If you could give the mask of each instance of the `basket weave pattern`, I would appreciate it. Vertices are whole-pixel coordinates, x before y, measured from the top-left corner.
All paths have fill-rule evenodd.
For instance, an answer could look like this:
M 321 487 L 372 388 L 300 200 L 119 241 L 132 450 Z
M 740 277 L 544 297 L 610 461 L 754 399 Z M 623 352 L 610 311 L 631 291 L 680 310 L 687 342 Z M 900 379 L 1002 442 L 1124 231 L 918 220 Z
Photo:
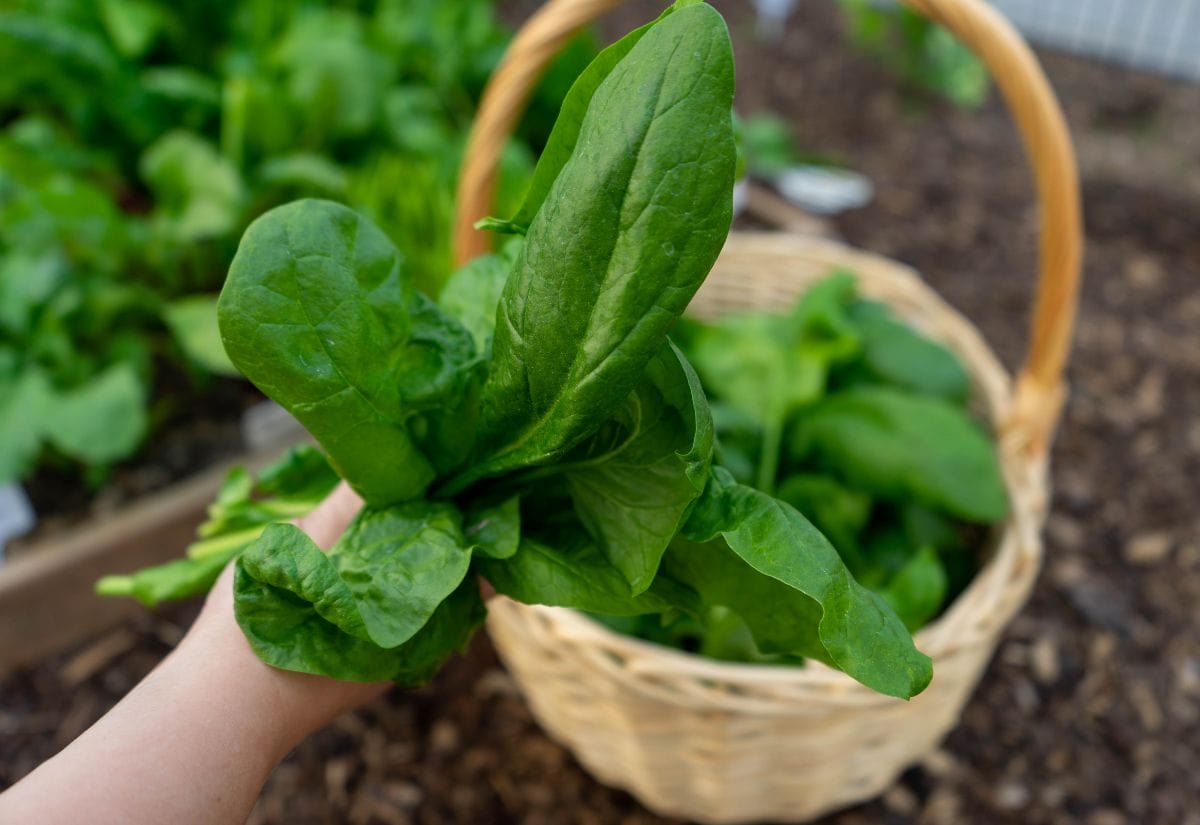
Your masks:
M 935 677 L 927 690 L 909 703 L 879 695 L 818 662 L 802 668 L 717 663 L 616 634 L 572 610 L 524 605 L 500 597 L 490 602 L 488 628 L 498 652 L 522 688 L 539 723 L 602 781 L 631 791 L 652 810 L 706 822 L 801 821 L 879 793 L 906 767 L 934 748 L 955 723 L 1007 623 L 1028 595 L 1041 557 L 1039 534 L 1046 503 L 1045 463 L 1011 438 L 1001 441 L 1001 459 L 1012 508 L 1010 519 L 996 531 L 988 564 L 947 612 L 917 635 L 917 645 L 935 660 Z M 774 234 L 734 233 L 690 310 L 697 318 L 753 309 L 776 310 L 791 305 L 795 297 L 838 265 L 855 271 L 863 295 L 886 302 L 900 316 L 958 353 L 973 377 L 975 399 L 989 420 L 1004 421 L 1011 395 L 1009 379 L 975 329 L 905 266 L 831 242 Z

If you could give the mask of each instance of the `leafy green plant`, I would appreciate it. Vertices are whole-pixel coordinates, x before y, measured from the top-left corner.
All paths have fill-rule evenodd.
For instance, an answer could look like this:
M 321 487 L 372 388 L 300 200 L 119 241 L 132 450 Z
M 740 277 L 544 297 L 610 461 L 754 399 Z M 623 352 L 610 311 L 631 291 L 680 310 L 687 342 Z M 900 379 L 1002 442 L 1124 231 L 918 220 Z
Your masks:
M 462 644 L 484 615 L 475 578 L 516 599 L 616 616 L 735 613 L 764 652 L 826 661 L 880 692 L 907 698 L 926 687 L 932 669 L 886 601 L 855 582 L 829 541 L 795 508 L 713 466 L 713 419 L 696 373 L 666 335 L 712 266 L 730 229 L 735 156 L 730 113 L 733 89 L 732 51 L 723 19 L 707 4 L 680 0 L 656 20 L 603 51 L 571 88 L 523 205 L 501 226 L 520 235 L 499 255 L 481 257 L 454 275 L 440 306 L 416 290 L 400 253 L 380 229 L 344 205 L 304 200 L 270 211 L 246 231 L 219 303 L 221 332 L 231 359 L 245 375 L 301 419 L 326 450 L 330 464 L 366 501 L 366 506 L 328 554 L 291 523 L 272 523 L 236 556 L 235 597 L 237 619 L 258 656 L 278 667 L 354 680 L 424 681 Z M 101 586 L 109 592 L 176 595 L 199 589 L 212 573 L 196 558 Z M 138 576 L 156 576 L 169 580 L 138 588 Z
M 885 305 L 857 298 L 853 275 L 841 271 L 814 285 L 789 313 L 735 315 L 707 325 L 688 321 L 678 331 L 678 340 L 696 368 L 713 406 L 717 437 L 716 460 L 733 478 L 776 496 L 810 518 L 835 547 L 856 579 L 882 596 L 913 630 L 923 625 L 969 581 L 976 563 L 971 554 L 984 528 L 1005 518 L 1008 502 L 993 443 L 968 412 L 969 377 L 955 355 L 894 317 Z M 641 628 L 639 634 L 654 638 L 671 633 L 697 647 L 695 625 L 676 628 Z
M 987 68 L 946 29 L 922 15 L 896 4 L 883 5 L 876 0 L 841 0 L 849 26 L 851 39 L 860 49 L 892 72 L 912 91 L 944 98 L 961 107 L 973 109 L 985 103 L 989 87 Z
M 450 233 L 454 188 L 465 136 L 479 96 L 511 33 L 497 19 L 490 0 L 378 0 L 350 5 L 289 0 L 263 0 L 226 4 L 156 0 L 11 0 L 0 8 L 0 196 L 0 440 L 16 446 L 0 455 L 0 484 L 26 475 L 39 465 L 82 466 L 92 480 L 139 448 L 157 418 L 147 410 L 168 385 L 163 373 L 186 371 L 198 393 L 212 384 L 203 374 L 236 375 L 217 335 L 215 299 L 239 237 L 254 217 L 294 197 L 319 196 L 345 201 L 362 210 L 407 252 L 409 278 L 434 295 L 451 272 Z M 520 202 L 561 97 L 593 53 L 587 37 L 577 39 L 535 92 L 529 117 L 505 154 L 497 208 L 508 213 Z M 84 402 L 105 410 L 110 433 L 97 434 L 106 417 L 71 413 Z

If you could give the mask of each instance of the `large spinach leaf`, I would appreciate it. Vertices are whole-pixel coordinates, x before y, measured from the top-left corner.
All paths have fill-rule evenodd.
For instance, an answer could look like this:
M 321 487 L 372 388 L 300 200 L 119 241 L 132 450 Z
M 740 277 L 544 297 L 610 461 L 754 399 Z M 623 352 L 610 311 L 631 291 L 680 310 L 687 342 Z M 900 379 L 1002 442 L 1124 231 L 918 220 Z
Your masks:
M 289 591 L 250 577 L 240 565 L 235 580 L 239 625 L 258 656 L 267 663 L 286 670 L 325 675 L 344 680 L 366 682 L 389 680 L 406 687 L 426 683 L 453 653 L 462 649 L 486 614 L 475 581 L 467 578 L 441 603 L 423 627 L 405 643 L 389 649 L 345 632 L 319 614 L 313 604 L 296 598 Z
M 913 647 L 908 631 L 877 595 L 859 585 L 848 572 L 832 545 L 809 521 L 791 507 L 759 491 L 737 483 L 718 467 L 683 532 L 693 542 L 708 542 L 720 535 L 741 560 L 760 574 L 781 582 L 803 597 L 812 600 L 819 611 L 818 638 L 826 654 L 825 659 L 865 685 L 888 695 L 908 698 L 924 689 L 932 676 L 931 661 Z M 787 644 L 777 634 L 795 634 L 795 648 L 787 652 L 812 653 L 801 645 L 810 643 L 811 623 L 795 621 L 772 628 L 771 649 Z M 764 627 L 751 615 L 742 614 L 752 629 Z
M 420 496 L 439 469 L 422 449 L 413 425 L 426 410 L 440 416 L 467 403 L 476 357 L 469 334 L 411 288 L 398 250 L 377 227 L 346 207 L 326 201 L 306 200 L 279 207 L 255 221 L 245 233 L 218 304 L 221 332 L 231 361 L 258 387 L 292 412 L 325 447 L 334 466 L 368 502 L 384 504 Z
M 723 21 L 709 6 L 681 8 L 650 28 L 596 89 L 582 123 L 576 147 L 534 218 L 501 299 L 489 376 L 485 385 L 475 465 L 447 486 L 453 493 L 479 478 L 557 459 L 608 418 L 640 381 L 645 365 L 661 349 L 665 335 L 712 265 L 729 229 L 734 153 L 729 116 L 733 87 L 730 45 Z
M 240 579 L 268 585 L 283 603 L 307 602 L 316 614 L 346 633 L 384 648 L 396 647 L 411 638 L 429 619 L 440 602 L 462 582 L 470 562 L 470 551 L 461 533 L 460 516 L 451 505 L 413 502 L 381 509 L 365 508 L 327 555 L 293 524 L 270 524 L 259 539 L 244 550 L 238 561 Z M 240 617 L 243 605 L 239 599 L 237 609 Z
M 562 169 L 570 159 L 576 147 L 585 115 L 597 89 L 649 29 L 673 10 L 673 6 L 665 10 L 659 19 L 635 29 L 600 52 L 578 76 L 565 97 L 552 130 L 534 171 L 526 197 L 517 213 L 508 221 L 485 221 L 485 226 L 496 230 L 525 234 Z

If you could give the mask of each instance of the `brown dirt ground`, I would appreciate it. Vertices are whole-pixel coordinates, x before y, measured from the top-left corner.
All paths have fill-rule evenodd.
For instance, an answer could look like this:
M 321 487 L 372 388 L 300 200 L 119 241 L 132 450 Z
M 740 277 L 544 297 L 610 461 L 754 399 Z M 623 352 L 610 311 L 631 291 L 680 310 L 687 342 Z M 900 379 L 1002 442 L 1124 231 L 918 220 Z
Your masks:
M 1070 373 L 1073 393 L 1054 454 L 1054 507 L 1047 534 L 1047 566 L 1029 605 L 1011 628 L 957 730 L 933 759 L 909 772 L 882 799 L 827 819 L 827 823 L 1200 823 L 1200 519 L 1200 231 L 1200 88 L 1062 56 L 1044 55 L 1045 66 L 1065 105 L 1080 149 L 1089 244 L 1077 347 Z M 829 4 L 803 3 L 779 44 L 755 43 L 743 7 L 723 4 L 738 46 L 740 110 L 773 109 L 787 114 L 805 148 L 835 153 L 874 178 L 880 192 L 871 207 L 837 218 L 836 227 L 851 243 L 915 264 L 950 301 L 977 322 L 1007 364 L 1016 367 L 1023 351 L 1035 239 L 1031 186 L 1012 127 L 995 98 L 978 114 L 935 104 L 916 114 L 890 79 L 845 46 Z M 603 788 L 539 731 L 482 637 L 431 688 L 386 697 L 306 741 L 274 774 L 251 821 L 257 823 L 661 823 L 625 794 Z M 178 638 L 191 613 L 183 609 L 138 621 L 73 653 L 0 681 L 0 788 L 20 777 L 80 732 L 131 687 Z

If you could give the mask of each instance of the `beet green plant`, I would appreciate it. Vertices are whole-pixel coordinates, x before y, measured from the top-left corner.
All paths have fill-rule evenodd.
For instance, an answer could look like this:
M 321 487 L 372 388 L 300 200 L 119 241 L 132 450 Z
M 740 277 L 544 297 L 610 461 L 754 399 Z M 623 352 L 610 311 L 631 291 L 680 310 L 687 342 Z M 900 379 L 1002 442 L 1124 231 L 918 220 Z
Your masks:
M 236 555 L 236 618 L 259 656 L 274 666 L 356 680 L 424 681 L 466 640 L 485 614 L 476 579 L 515 599 L 612 615 L 702 614 L 711 604 L 737 611 L 762 649 L 825 661 L 882 693 L 908 698 L 927 685 L 932 667 L 886 602 L 855 581 L 828 540 L 793 507 L 713 466 L 714 432 L 712 413 L 692 366 L 666 336 L 714 263 L 729 230 L 735 158 L 731 121 L 734 64 L 726 26 L 711 6 L 684 0 L 601 53 L 570 89 L 522 209 L 511 219 L 490 224 L 517 234 L 503 254 L 480 257 L 454 275 L 440 305 L 414 290 L 403 256 L 379 229 L 347 207 L 324 201 L 299 201 L 265 214 L 246 231 L 219 302 L 220 327 L 229 356 L 245 375 L 302 421 L 367 505 L 328 554 L 290 523 L 271 523 Z M 138 593 L 136 577 L 112 580 L 103 589 Z M 182 580 L 204 560 L 196 558 L 174 572 Z M 253 504 L 243 485 L 230 502 Z

